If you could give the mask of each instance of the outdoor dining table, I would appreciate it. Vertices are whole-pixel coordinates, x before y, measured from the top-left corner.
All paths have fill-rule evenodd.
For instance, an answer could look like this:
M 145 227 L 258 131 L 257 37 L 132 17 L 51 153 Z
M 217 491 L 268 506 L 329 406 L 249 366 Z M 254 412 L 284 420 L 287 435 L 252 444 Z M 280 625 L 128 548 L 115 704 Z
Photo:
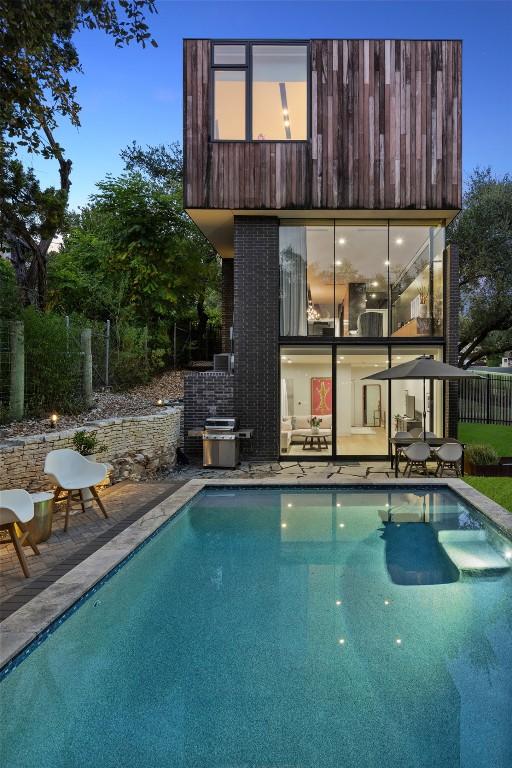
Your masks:
M 412 437 L 408 438 L 402 437 L 394 437 L 389 440 L 391 448 L 391 468 L 395 470 L 395 477 L 398 477 L 398 466 L 397 453 L 398 449 L 406 447 L 417 442 L 426 442 L 430 447 L 437 448 L 446 443 L 455 443 L 462 446 L 461 469 L 461 475 L 464 476 L 464 444 L 454 438 L 444 437 L 446 438 L 438 437 L 416 438 Z

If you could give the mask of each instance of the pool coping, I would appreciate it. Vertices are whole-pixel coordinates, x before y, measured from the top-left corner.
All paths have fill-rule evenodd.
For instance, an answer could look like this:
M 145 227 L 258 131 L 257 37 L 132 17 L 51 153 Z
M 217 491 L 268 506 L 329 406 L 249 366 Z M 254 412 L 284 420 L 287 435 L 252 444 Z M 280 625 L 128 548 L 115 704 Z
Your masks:
M 487 517 L 505 535 L 512 537 L 512 515 L 499 505 L 458 478 L 428 478 L 358 479 L 338 477 L 334 478 L 281 478 L 248 479 L 244 478 L 193 479 L 175 491 L 87 558 L 0 623 L 0 671 L 21 653 L 100 582 L 173 517 L 205 487 L 272 487 L 301 486 L 326 487 L 331 486 L 372 487 L 423 486 L 449 488 Z

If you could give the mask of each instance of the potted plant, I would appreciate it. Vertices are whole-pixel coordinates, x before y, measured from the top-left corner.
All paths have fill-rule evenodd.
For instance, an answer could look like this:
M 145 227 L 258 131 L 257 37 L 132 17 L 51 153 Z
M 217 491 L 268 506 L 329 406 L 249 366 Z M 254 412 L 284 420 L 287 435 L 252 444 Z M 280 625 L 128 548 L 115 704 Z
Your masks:
M 311 430 L 313 434 L 318 434 L 320 425 L 322 423 L 322 419 L 320 417 L 316 416 L 312 416 L 309 420 L 310 426 L 311 426 Z
M 496 451 L 491 445 L 485 444 L 471 444 L 466 447 L 464 458 L 465 471 L 471 475 L 492 475 L 490 468 L 499 464 L 499 458 Z
M 419 298 L 420 302 L 419 309 L 419 318 L 426 318 L 428 313 L 427 305 L 429 296 L 429 291 L 427 285 L 424 284 L 419 286 L 418 291 Z
M 96 453 L 99 452 L 105 451 L 107 446 L 103 444 L 100 444 L 95 431 L 91 432 L 88 432 L 84 430 L 78 430 L 73 437 L 73 446 L 76 451 L 89 460 L 94 461 Z

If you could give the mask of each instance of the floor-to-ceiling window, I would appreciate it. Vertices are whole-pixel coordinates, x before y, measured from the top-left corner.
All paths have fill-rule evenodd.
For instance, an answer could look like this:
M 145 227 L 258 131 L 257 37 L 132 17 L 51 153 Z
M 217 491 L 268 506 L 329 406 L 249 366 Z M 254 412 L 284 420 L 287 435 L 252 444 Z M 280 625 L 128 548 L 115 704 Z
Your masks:
M 337 454 L 342 456 L 353 455 L 386 455 L 388 451 L 388 383 L 384 381 L 368 381 L 365 377 L 388 368 L 388 346 L 382 347 L 338 346 L 336 352 L 336 432 Z
M 395 380 L 391 382 L 391 402 L 392 432 L 403 431 L 423 430 L 423 416 L 425 412 L 425 425 L 427 430 L 439 436 L 443 436 L 443 381 L 425 381 L 425 401 L 423 397 L 423 380 L 415 380 Z M 395 346 L 391 348 L 391 367 L 416 359 L 422 355 L 428 355 L 439 361 L 443 359 L 442 347 L 433 346 L 401 347 Z
M 321 222 L 283 222 L 280 228 L 280 285 L 281 337 L 322 336 L 356 340 L 360 338 L 369 339 L 434 337 L 443 335 L 443 294 L 444 228 L 436 223 L 422 224 L 407 222 L 330 220 Z
M 331 348 L 313 347 L 281 347 L 280 384 L 280 451 L 281 455 L 327 457 L 332 455 L 332 424 L 333 402 L 332 379 L 332 357 Z

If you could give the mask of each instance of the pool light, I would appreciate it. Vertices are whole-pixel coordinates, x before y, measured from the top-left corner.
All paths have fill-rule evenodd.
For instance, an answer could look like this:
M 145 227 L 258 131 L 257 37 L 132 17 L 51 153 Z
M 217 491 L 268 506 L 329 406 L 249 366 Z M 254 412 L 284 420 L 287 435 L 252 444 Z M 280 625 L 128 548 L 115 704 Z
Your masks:
M 342 603 L 342 601 L 338 599 L 338 600 L 335 601 L 336 606 L 340 606 Z
M 339 643 L 340 645 L 344 645 L 345 643 L 345 638 L 339 638 L 338 644 Z
M 402 642 L 401 638 L 396 638 L 395 642 L 397 645 L 401 645 L 402 643 Z
M 339 526 L 340 528 L 344 528 L 345 526 L 345 524 L 344 523 L 340 523 Z
M 285 529 L 286 527 L 287 529 L 287 523 L 282 523 L 281 526 L 281 528 Z
M 384 600 L 384 605 L 388 606 L 390 605 L 390 601 L 387 599 Z

